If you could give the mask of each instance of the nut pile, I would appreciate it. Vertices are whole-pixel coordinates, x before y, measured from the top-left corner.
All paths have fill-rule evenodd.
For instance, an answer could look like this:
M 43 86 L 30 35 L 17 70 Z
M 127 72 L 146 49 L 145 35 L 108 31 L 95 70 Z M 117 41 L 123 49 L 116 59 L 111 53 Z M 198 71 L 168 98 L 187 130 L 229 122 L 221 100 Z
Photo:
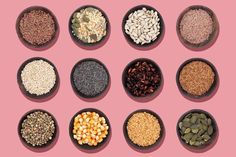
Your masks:
M 101 11 L 100 11 L 97 9 L 92 7 L 88 7 L 84 9 L 81 9 L 80 11 L 73 14 L 72 23 L 71 28 L 72 26 L 72 33 L 81 40 L 85 43 L 95 43 L 101 40 L 107 33 L 107 22 Z
M 22 18 L 20 19 L 19 28 L 20 32 L 22 35 L 23 39 L 24 39 L 29 43 L 36 46 L 45 44 L 51 40 L 55 34 L 56 30 L 55 22 L 52 16 L 48 13 L 44 11 L 39 9 L 34 9 L 36 10 L 33 10 L 24 14 Z
M 145 147 L 148 146 L 155 144 L 160 137 L 161 129 L 159 122 L 157 118 L 151 114 L 146 112 L 139 112 L 134 114 L 133 114 L 131 118 L 128 120 L 127 127 L 126 126 L 127 130 L 129 139 L 135 144 L 139 146 Z
M 49 63 L 41 59 L 37 60 L 34 60 L 25 65 L 25 66 L 21 72 L 21 77 L 22 83 L 24 87 L 30 94 L 34 94 L 38 96 L 43 95 L 49 93 L 54 86 L 55 86 L 56 80 L 56 74 L 54 70 L 54 67 Z
M 183 67 L 180 73 L 179 77 L 179 81 L 182 88 L 184 90 L 188 93 L 194 96 L 200 96 L 208 92 L 212 86 L 214 82 L 215 76 L 215 74 L 210 65 L 202 61 L 192 61 Z
M 213 32 L 214 28 L 213 21 L 211 17 L 208 13 L 208 12 L 202 9 L 191 9 L 193 10 L 189 10 L 186 14 L 185 12 L 184 16 L 183 16 L 179 26 L 181 35 L 184 39 L 193 44 L 200 44 L 208 40 L 210 36 Z
M 155 41 L 160 33 L 160 19 L 158 15 L 157 11 L 146 9 L 144 6 L 142 9 L 138 10 L 135 11 L 128 16 L 128 19 L 125 24 L 125 33 L 128 34 L 135 43 L 138 44 L 144 45 L 152 42 Z
M 125 86 L 132 95 L 138 97 L 143 97 L 151 94 L 155 92 L 159 87 L 161 83 L 161 74 L 159 69 L 158 68 L 158 67 L 148 60 L 139 60 L 131 65 L 130 66 L 125 73 L 125 75 L 126 75 L 124 80 Z
M 83 145 L 85 144 L 91 146 L 96 146 L 100 143 L 107 137 L 108 133 L 109 127 L 104 117 L 100 116 L 98 113 L 94 112 L 84 112 L 80 114 L 79 114 L 74 118 L 73 129 L 73 138 L 77 140 L 79 145 Z
M 26 118 L 21 125 L 21 130 L 20 130 L 22 138 L 29 144 L 33 146 L 33 147 L 42 146 L 46 144 L 53 139 L 53 137 L 55 133 L 55 123 L 51 116 L 48 113 L 40 111 L 36 111 L 34 112 L 29 114 Z
M 183 118 L 183 119 L 178 125 L 181 136 L 182 139 L 188 144 L 192 146 L 198 146 L 196 147 L 203 145 L 212 138 L 211 136 L 213 135 L 214 131 L 212 119 L 205 114 L 203 113 L 197 113 L 193 112 L 195 113 L 190 113 Z
M 73 78 L 73 82 L 76 88 L 79 92 L 80 96 L 87 97 L 85 98 L 90 98 L 95 97 L 105 91 L 105 90 L 109 83 L 109 75 L 105 67 L 101 63 L 94 60 L 85 60 L 75 65 L 74 71 L 72 72 Z

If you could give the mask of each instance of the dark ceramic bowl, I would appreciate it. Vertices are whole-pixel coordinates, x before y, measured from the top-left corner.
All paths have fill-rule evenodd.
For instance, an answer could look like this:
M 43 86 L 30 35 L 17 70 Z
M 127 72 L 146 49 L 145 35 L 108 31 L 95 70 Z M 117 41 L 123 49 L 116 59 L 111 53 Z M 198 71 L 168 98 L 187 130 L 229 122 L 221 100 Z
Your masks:
M 176 28 L 177 34 L 179 39 L 184 46 L 189 49 L 197 51 L 203 50 L 208 48 L 213 45 L 217 38 L 219 33 L 219 24 L 216 16 L 212 10 L 207 7 L 199 5 L 194 5 L 185 9 L 180 15 L 177 21 Z M 180 32 L 180 21 L 181 23 L 183 16 L 189 11 L 194 9 L 201 9 L 207 12 L 211 17 L 213 21 L 213 31 L 210 35 L 208 40 L 206 40 L 203 42 L 198 44 L 194 44 L 189 42 L 183 38 Z
M 145 47 L 143 48 L 151 47 L 153 45 L 157 44 L 160 39 L 161 41 L 162 35 L 163 37 L 165 27 L 163 19 L 160 13 L 154 8 L 150 6 L 146 5 L 141 5 L 137 6 L 129 10 L 125 15 L 122 22 L 122 30 L 125 37 L 128 42 L 129 43 L 134 46 L 137 47 L 142 47 L 140 48 Z M 150 43 L 143 44 L 143 45 L 135 43 L 131 37 L 125 32 L 125 26 L 126 22 L 129 18 L 129 15 L 135 11 L 139 10 L 145 7 L 148 10 L 152 10 L 157 12 L 158 14 L 158 16 L 160 20 L 160 33 L 155 40 Z
M 105 92 L 107 91 L 110 83 L 110 75 L 105 65 L 100 61 L 96 59 L 92 58 L 85 58 L 87 59 L 83 59 L 76 63 L 73 68 L 71 72 L 71 74 L 70 78 L 72 87 L 75 93 L 80 97 L 87 99 L 91 99 L 99 97 Z M 78 65 L 79 65 L 84 62 L 88 62 L 86 61 L 93 61 L 97 63 L 102 66 L 105 70 L 108 76 L 108 81 L 106 87 L 105 86 L 104 90 L 97 94 L 92 96 L 86 95 L 80 91 L 79 91 L 75 85 L 74 79 L 73 76 L 74 72 Z
M 178 138 L 182 145 L 187 149 L 191 151 L 202 152 L 200 151 L 205 151 L 209 149 L 213 146 L 214 146 L 215 142 L 217 141 L 218 135 L 218 127 L 216 122 L 213 116 L 209 113 L 203 110 L 199 109 L 193 109 L 189 111 L 188 111 L 182 115 L 179 119 L 177 123 L 176 129 Z M 181 137 L 180 129 L 178 124 L 189 114 L 191 113 L 202 113 L 206 115 L 206 116 L 212 120 L 212 124 L 214 132 L 213 133 L 211 136 L 211 139 L 204 144 L 205 145 L 197 146 L 192 146 L 186 143 Z
M 31 110 L 24 114 L 20 120 L 18 126 L 18 134 L 20 138 L 20 139 L 24 145 L 35 150 L 40 149 L 42 149 L 50 147 L 55 141 L 57 136 L 58 130 L 58 124 L 54 116 L 47 111 L 40 109 L 35 109 Z M 47 142 L 47 143 L 40 146 L 34 146 L 26 142 L 26 140 L 22 137 L 21 132 L 22 126 L 21 126 L 25 119 L 27 119 L 27 115 L 31 115 L 29 114 L 36 112 L 39 111 L 46 113 L 50 116 L 51 116 L 54 122 L 55 127 L 55 131 L 53 135 L 51 140 Z
M 154 149 L 159 147 L 162 143 L 164 139 L 165 133 L 165 128 L 163 122 L 159 116 L 160 115 L 158 115 L 154 112 L 150 110 L 144 109 L 140 109 L 138 110 L 137 110 L 131 113 L 126 119 L 123 126 L 123 133 L 126 140 L 129 145 L 130 146 L 136 150 L 141 151 L 145 151 Z M 156 117 L 160 125 L 161 129 L 160 136 L 158 140 L 153 144 L 148 146 L 143 147 L 133 143 L 129 137 L 128 135 L 127 126 L 129 120 L 134 114 L 138 113 L 142 113 L 144 112 L 148 113 Z
M 58 89 L 59 83 L 60 81 L 58 73 L 56 68 L 53 63 L 46 59 L 41 57 L 34 57 L 32 58 L 31 58 L 27 60 L 22 64 L 18 70 L 17 75 L 17 81 L 20 89 L 23 94 L 28 98 L 32 100 L 47 100 L 45 99 L 50 98 L 55 95 Z M 32 94 L 27 91 L 22 82 L 21 75 L 22 70 L 24 69 L 27 64 L 35 60 L 41 60 L 45 61 L 51 65 L 51 66 L 55 68 L 54 69 L 56 76 L 56 81 L 54 86 L 53 87 L 48 93 L 41 95 Z
M 87 5 L 83 6 L 75 10 L 72 14 L 69 20 L 69 32 L 71 37 L 74 42 L 80 46 L 85 47 L 93 47 L 103 44 L 106 40 L 107 36 L 108 37 L 110 33 L 110 25 L 109 20 L 105 12 L 101 9 L 95 6 L 91 5 Z M 79 12 L 80 12 L 80 10 L 88 8 L 89 7 L 91 7 L 96 9 L 100 11 L 105 19 L 106 19 L 106 35 L 100 40 L 94 43 L 87 43 L 81 40 L 73 34 L 73 30 L 71 26 L 72 25 L 72 21 L 74 13 Z
M 76 113 L 73 117 L 70 122 L 69 129 L 69 134 L 72 141 L 77 148 L 83 151 L 88 151 L 99 150 L 105 146 L 109 142 L 111 134 L 111 126 L 109 120 L 103 112 L 97 109 L 91 108 L 85 108 L 87 109 L 83 109 Z M 82 113 L 85 112 L 95 112 L 99 114 L 99 116 L 104 117 L 108 126 L 109 126 L 108 133 L 107 137 L 103 139 L 103 141 L 96 146 L 90 146 L 86 144 L 80 145 L 77 140 L 73 138 L 73 132 L 74 120 L 77 115 Z
M 123 86 L 126 92 L 130 97 L 135 99 L 136 100 L 141 100 L 141 99 L 149 97 L 152 98 L 158 95 L 155 95 L 160 93 L 158 91 L 161 89 L 163 81 L 163 76 L 161 70 L 157 64 L 153 61 L 149 59 L 145 58 L 139 58 L 137 59 L 136 59 L 130 62 L 125 68 L 122 75 L 122 80 Z M 143 62 L 141 61 L 146 61 L 147 63 L 151 63 L 157 71 L 160 77 L 160 82 L 155 86 L 157 86 L 152 94 L 150 94 L 143 96 L 137 96 L 132 93 L 128 88 L 126 83 L 127 77 L 128 79 L 127 73 L 130 67 L 132 67 L 138 62 Z
M 218 84 L 218 82 L 219 78 L 218 73 L 216 69 L 212 63 L 211 63 L 207 60 L 200 58 L 193 58 L 191 59 L 190 59 L 184 62 L 180 67 L 177 72 L 176 76 L 176 80 L 178 88 L 182 95 L 187 98 L 193 100 L 204 100 L 206 98 L 210 98 L 215 91 L 216 91 Z M 182 87 L 179 81 L 180 74 L 183 68 L 188 64 L 194 61 L 201 61 L 205 63 L 210 66 L 213 71 L 215 75 L 213 84 L 212 85 L 208 91 L 204 94 L 199 96 L 190 94 L 182 88 Z
M 16 31 L 18 36 L 20 40 L 23 44 L 24 45 L 28 48 L 32 49 L 33 50 L 37 50 L 39 51 L 47 49 L 54 45 L 56 41 L 59 34 L 59 26 L 56 18 L 54 14 L 48 9 L 44 7 L 40 6 L 31 6 L 22 11 L 18 17 L 16 23 Z M 43 44 L 35 45 L 34 45 L 30 43 L 26 40 L 23 37 L 19 27 L 20 23 L 20 21 L 26 12 L 27 14 L 33 10 L 39 10 L 43 11 L 47 13 L 52 17 L 55 24 L 55 31 L 53 35 L 52 36 L 51 40 Z

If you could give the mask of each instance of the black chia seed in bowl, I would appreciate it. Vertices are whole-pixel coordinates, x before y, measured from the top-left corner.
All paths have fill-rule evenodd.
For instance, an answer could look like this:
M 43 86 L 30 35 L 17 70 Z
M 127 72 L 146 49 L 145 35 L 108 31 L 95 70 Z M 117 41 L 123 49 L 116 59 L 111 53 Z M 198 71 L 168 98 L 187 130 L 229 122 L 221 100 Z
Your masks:
M 161 87 L 162 86 L 163 78 L 162 73 L 158 65 L 153 61 L 149 59 L 145 58 L 139 58 L 129 63 L 126 67 L 123 72 L 122 79 L 123 85 L 128 95 L 134 98 L 140 98 L 151 97 L 156 96 L 157 92 Z
M 38 149 L 47 147 L 53 143 L 55 139 L 57 132 L 58 128 L 57 123 L 55 119 L 51 114 L 44 110 L 39 109 L 35 109 L 26 113 L 21 119 L 18 125 L 18 133 L 21 140 L 25 145 L 29 147 L 34 149 Z
M 108 89 L 110 82 L 110 77 L 109 73 L 107 69 L 103 63 L 95 59 L 89 58 L 81 60 L 77 63 L 76 64 L 72 70 L 71 75 L 71 83 L 74 90 L 78 96 L 82 97 L 83 98 L 93 98 L 101 96 Z

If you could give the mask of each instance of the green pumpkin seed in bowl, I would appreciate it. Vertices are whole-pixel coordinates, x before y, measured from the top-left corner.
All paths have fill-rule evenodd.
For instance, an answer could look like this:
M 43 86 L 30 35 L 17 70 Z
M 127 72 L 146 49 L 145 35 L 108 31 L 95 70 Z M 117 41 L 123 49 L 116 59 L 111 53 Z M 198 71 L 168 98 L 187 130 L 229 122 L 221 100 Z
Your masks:
M 179 120 L 177 126 L 177 133 L 180 140 L 184 146 L 186 146 L 191 149 L 203 149 L 211 145 L 215 140 L 217 136 L 218 130 L 217 124 L 216 123 L 213 117 L 208 113 L 205 111 L 196 109 L 186 112 Z

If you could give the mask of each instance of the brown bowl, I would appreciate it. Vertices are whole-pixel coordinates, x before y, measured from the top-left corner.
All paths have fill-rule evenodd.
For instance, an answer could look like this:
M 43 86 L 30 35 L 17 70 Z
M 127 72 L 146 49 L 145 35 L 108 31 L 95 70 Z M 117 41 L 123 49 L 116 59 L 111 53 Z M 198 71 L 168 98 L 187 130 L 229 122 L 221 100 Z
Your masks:
M 53 46 L 55 43 L 59 35 L 59 26 L 56 18 L 54 14 L 48 9 L 44 7 L 40 6 L 32 6 L 23 10 L 18 17 L 16 23 L 16 31 L 18 36 L 20 40 L 23 44 L 24 45 L 28 48 L 33 50 L 40 51 L 47 49 Z M 55 31 L 53 35 L 52 36 L 51 40 L 43 44 L 35 45 L 34 45 L 30 43 L 26 40 L 23 37 L 19 27 L 20 23 L 21 20 L 25 13 L 28 13 L 32 11 L 33 10 L 40 10 L 49 14 L 53 19 L 55 26 Z
M 176 28 L 177 34 L 179 39 L 184 46 L 189 49 L 196 51 L 200 51 L 208 48 L 212 46 L 215 42 L 218 36 L 219 32 L 219 24 L 217 18 L 215 14 L 212 10 L 207 7 L 199 5 L 194 5 L 185 9 L 180 15 L 177 21 Z M 208 39 L 201 43 L 197 44 L 195 44 L 191 43 L 183 38 L 180 32 L 180 22 L 181 22 L 183 17 L 189 10 L 193 10 L 194 9 L 201 9 L 207 12 L 211 17 L 213 21 L 213 31 L 210 35 Z

